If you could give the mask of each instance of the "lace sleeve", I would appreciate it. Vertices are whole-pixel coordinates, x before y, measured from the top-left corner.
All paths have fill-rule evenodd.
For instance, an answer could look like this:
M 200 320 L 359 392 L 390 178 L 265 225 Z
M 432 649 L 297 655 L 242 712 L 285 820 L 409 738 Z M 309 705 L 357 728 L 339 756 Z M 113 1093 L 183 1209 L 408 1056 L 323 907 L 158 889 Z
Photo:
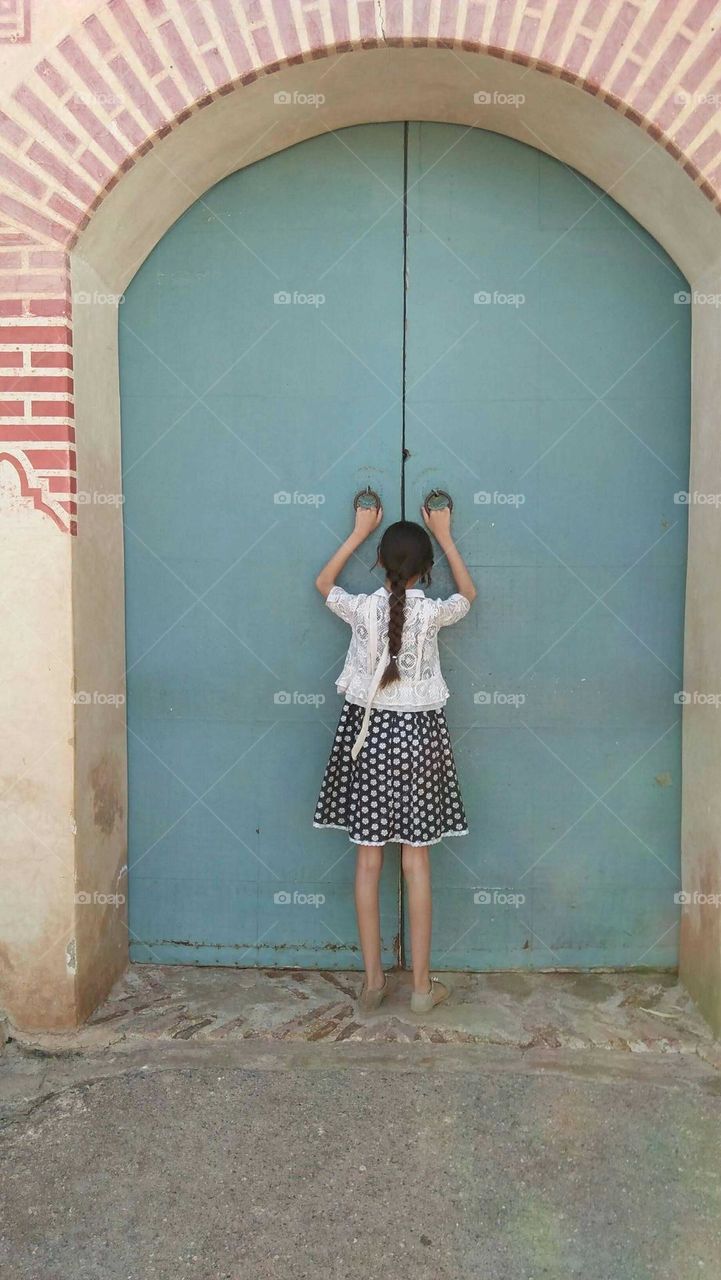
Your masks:
M 470 608 L 470 603 L 467 598 L 459 593 L 455 593 L 446 599 L 436 601 L 436 622 L 439 627 L 454 624 L 466 616 Z
M 347 592 L 336 584 L 331 589 L 326 599 L 326 604 L 329 609 L 352 627 L 359 605 L 366 597 L 362 595 L 354 595 Z

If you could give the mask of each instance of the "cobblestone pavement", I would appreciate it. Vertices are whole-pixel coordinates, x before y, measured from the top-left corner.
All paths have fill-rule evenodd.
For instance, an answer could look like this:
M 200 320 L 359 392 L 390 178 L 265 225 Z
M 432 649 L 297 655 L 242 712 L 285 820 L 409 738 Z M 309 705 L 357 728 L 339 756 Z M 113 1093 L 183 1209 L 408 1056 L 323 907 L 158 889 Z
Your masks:
M 672 973 L 539 973 L 447 974 L 442 977 L 453 988 L 450 1000 L 425 1017 L 413 1017 L 409 1009 L 410 976 L 406 971 L 389 974 L 390 994 L 377 1013 L 363 1018 L 355 1005 L 361 977 L 355 972 L 213 968 L 177 966 L 130 966 L 107 1000 L 81 1029 L 67 1035 L 18 1035 L 19 1041 L 31 1047 L 78 1050 L 140 1039 L 236 1041 L 251 1039 L 311 1042 L 416 1042 L 580 1049 L 601 1048 L 640 1053 L 696 1053 L 721 1067 L 721 1049 Z

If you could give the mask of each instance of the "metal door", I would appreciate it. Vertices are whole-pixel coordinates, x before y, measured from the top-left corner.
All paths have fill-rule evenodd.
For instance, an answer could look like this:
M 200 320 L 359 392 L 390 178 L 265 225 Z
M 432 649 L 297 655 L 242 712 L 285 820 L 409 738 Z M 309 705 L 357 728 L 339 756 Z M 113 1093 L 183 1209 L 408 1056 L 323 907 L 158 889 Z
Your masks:
M 452 693 L 449 714 L 472 834 L 434 848 L 434 967 L 473 969 L 673 965 L 679 881 L 679 710 L 686 509 L 674 496 L 687 488 L 689 329 L 684 280 L 660 247 L 609 198 L 560 163 L 507 138 L 441 124 L 388 124 L 344 130 L 288 150 L 226 179 L 193 206 L 158 245 L 129 288 L 121 320 L 130 769 L 130 914 L 132 959 L 161 962 L 359 967 L 352 894 L 353 851 L 342 834 L 312 830 L 312 809 L 339 710 L 333 684 L 348 641 L 343 623 L 322 614 L 312 575 L 347 530 L 349 497 L 363 483 L 382 489 L 388 519 L 414 515 L 430 487 L 453 493 L 457 537 L 478 581 L 479 601 L 465 623 L 443 635 L 442 658 Z M 381 894 L 385 964 L 397 959 L 400 902 L 397 850 L 388 850 Z M 346 571 L 350 590 L 374 588 L 370 544 Z M 441 561 L 431 590 L 444 594 L 453 587 Z
M 413 124 L 409 129 L 407 249 L 406 506 L 411 514 L 432 485 L 450 490 L 456 502 L 456 535 L 478 582 L 479 599 L 467 621 L 442 635 L 442 660 L 452 691 L 449 714 L 472 834 L 434 850 L 434 964 L 439 969 L 674 966 L 680 883 L 680 705 L 687 507 L 676 498 L 688 485 L 690 332 L 687 284 L 665 252 L 630 216 L 579 174 L 536 150 L 495 134 L 443 125 Z M 443 564 L 435 576 L 434 591 L 452 588 Z

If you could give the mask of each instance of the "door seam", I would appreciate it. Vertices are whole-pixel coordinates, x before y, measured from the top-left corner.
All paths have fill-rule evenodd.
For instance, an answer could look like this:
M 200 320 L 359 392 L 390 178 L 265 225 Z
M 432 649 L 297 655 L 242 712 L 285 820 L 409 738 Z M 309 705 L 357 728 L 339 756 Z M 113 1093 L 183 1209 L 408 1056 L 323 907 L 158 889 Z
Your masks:
M 403 255 L 402 264 L 403 296 L 402 335 L 402 361 L 401 380 L 402 384 L 401 405 L 402 414 L 401 447 L 401 519 L 406 520 L 405 470 L 406 462 L 406 386 L 407 364 L 407 309 L 408 287 L 408 158 L 409 121 L 404 121 L 403 164 Z
M 406 385 L 407 363 L 407 310 L 408 288 L 408 163 L 409 121 L 404 121 L 403 148 L 403 253 L 402 269 L 403 297 L 402 336 L 402 392 L 401 473 L 400 477 L 401 499 L 401 519 L 406 520 L 405 474 L 407 457 L 406 444 Z M 400 969 L 406 968 L 405 939 L 405 909 L 403 887 L 402 844 L 399 851 L 397 896 L 398 906 L 397 963 Z

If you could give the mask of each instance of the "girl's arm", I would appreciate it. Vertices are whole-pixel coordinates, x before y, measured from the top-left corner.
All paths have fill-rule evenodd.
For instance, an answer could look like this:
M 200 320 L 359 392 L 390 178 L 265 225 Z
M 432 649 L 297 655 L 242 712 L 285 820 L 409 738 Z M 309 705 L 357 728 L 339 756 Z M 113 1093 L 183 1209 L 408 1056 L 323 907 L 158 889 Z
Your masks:
M 357 549 L 380 524 L 383 516 L 382 508 L 377 509 L 360 507 L 356 510 L 354 530 L 336 551 L 317 576 L 315 584 L 322 596 L 326 598 L 347 562 Z
M 421 510 L 426 525 L 436 539 L 448 562 L 458 592 L 472 603 L 477 594 L 474 584 L 462 557 L 453 540 L 451 529 L 451 513 L 449 508 L 429 511 L 423 506 Z

